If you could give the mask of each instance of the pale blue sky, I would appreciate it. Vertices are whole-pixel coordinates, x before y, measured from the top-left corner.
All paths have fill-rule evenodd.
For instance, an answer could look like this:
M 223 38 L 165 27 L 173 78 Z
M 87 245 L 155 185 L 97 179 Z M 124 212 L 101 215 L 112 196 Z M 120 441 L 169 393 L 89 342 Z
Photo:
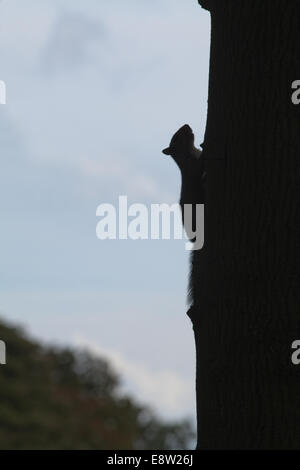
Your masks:
M 4 318 L 22 323 L 31 334 L 47 341 L 75 345 L 84 345 L 109 357 L 124 379 L 124 387 L 168 417 L 177 417 L 195 413 L 194 384 L 194 344 L 192 328 L 185 314 L 188 255 L 182 241 L 98 241 L 95 234 L 97 205 L 104 202 L 115 202 L 119 195 L 127 194 L 129 203 L 177 202 L 179 193 L 179 173 L 173 162 L 161 154 L 173 132 L 186 121 L 195 129 L 197 145 L 201 143 L 205 131 L 210 30 L 210 17 L 194 0 L 88 0 L 4 0 L 0 5 L 0 78 L 7 84 L 7 104 L 0 106 L 0 142 L 2 158 L 0 177 L 0 203 L 1 219 L 0 310 Z

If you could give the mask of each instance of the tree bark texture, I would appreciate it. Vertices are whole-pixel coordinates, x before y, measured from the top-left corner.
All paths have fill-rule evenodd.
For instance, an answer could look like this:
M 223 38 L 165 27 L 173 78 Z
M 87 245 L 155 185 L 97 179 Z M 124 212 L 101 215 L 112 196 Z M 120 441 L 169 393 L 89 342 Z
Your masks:
M 291 103 L 291 83 L 300 77 L 300 3 L 295 0 L 207 0 L 198 2 L 211 13 L 212 29 L 207 128 L 203 148 L 207 177 L 207 189 L 205 209 L 205 247 L 194 254 L 191 277 L 194 307 L 191 311 L 196 343 L 197 365 L 196 391 L 197 397 L 198 449 L 300 449 L 300 366 L 293 365 L 291 359 L 293 341 L 300 338 L 300 108 Z

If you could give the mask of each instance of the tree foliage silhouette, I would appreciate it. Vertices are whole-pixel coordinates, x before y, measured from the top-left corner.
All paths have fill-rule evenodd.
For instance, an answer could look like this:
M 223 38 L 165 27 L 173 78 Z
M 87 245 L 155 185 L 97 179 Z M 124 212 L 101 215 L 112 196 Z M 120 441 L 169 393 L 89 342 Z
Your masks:
M 28 449 L 103 449 L 129 450 L 136 449 L 158 449 L 189 448 L 194 435 L 190 421 L 172 422 L 165 422 L 157 417 L 148 407 L 139 405 L 133 398 L 120 393 L 120 380 L 107 362 L 84 351 L 73 351 L 69 349 L 47 348 L 27 338 L 20 329 L 13 328 L 0 322 L 0 337 L 4 339 L 8 347 L 7 364 L 0 367 L 0 448 L 17 450 Z

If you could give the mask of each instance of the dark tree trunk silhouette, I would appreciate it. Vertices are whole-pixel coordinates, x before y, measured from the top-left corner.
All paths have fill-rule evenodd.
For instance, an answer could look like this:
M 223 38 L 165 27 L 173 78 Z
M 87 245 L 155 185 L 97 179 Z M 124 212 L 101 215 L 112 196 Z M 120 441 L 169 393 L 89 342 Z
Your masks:
M 210 75 L 207 125 L 203 151 L 207 175 L 207 189 L 205 211 L 205 247 L 194 255 L 192 270 L 192 281 L 194 305 L 190 312 L 195 334 L 197 361 L 197 397 L 198 449 L 300 449 L 300 366 L 293 365 L 291 359 L 293 341 L 300 338 L 300 166 L 300 108 L 291 103 L 291 83 L 300 77 L 300 2 L 292 0 L 198 0 L 202 6 L 211 12 L 212 25 Z

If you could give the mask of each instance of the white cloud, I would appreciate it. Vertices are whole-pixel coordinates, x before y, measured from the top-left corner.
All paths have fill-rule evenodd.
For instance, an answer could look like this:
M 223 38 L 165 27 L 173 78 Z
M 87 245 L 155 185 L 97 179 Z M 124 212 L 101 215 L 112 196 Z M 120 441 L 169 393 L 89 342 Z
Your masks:
M 172 197 L 171 192 L 166 191 L 162 186 L 161 188 L 156 180 L 141 169 L 135 167 L 131 161 L 125 161 L 116 157 L 109 160 L 103 159 L 99 161 L 88 159 L 81 160 L 78 168 L 81 174 L 86 178 L 89 183 L 87 189 L 90 195 L 99 195 L 100 186 L 102 195 L 109 192 L 110 187 L 118 188 L 119 195 L 125 194 L 132 200 L 141 202 L 148 201 L 160 203 L 175 203 L 177 198 Z M 94 185 L 90 185 L 93 180 Z
M 191 417 L 195 414 L 194 406 L 194 398 L 195 390 L 194 381 L 182 376 L 174 370 L 168 369 L 160 369 L 152 370 L 139 360 L 133 360 L 128 358 L 120 351 L 108 348 L 104 348 L 97 345 L 82 337 L 75 338 L 75 345 L 88 350 L 94 354 L 107 358 L 116 371 L 122 371 L 122 376 L 124 383 L 124 390 L 133 391 L 136 397 L 143 403 L 152 405 L 154 409 L 159 411 L 160 415 L 171 418 L 180 417 L 185 417 L 188 412 Z

